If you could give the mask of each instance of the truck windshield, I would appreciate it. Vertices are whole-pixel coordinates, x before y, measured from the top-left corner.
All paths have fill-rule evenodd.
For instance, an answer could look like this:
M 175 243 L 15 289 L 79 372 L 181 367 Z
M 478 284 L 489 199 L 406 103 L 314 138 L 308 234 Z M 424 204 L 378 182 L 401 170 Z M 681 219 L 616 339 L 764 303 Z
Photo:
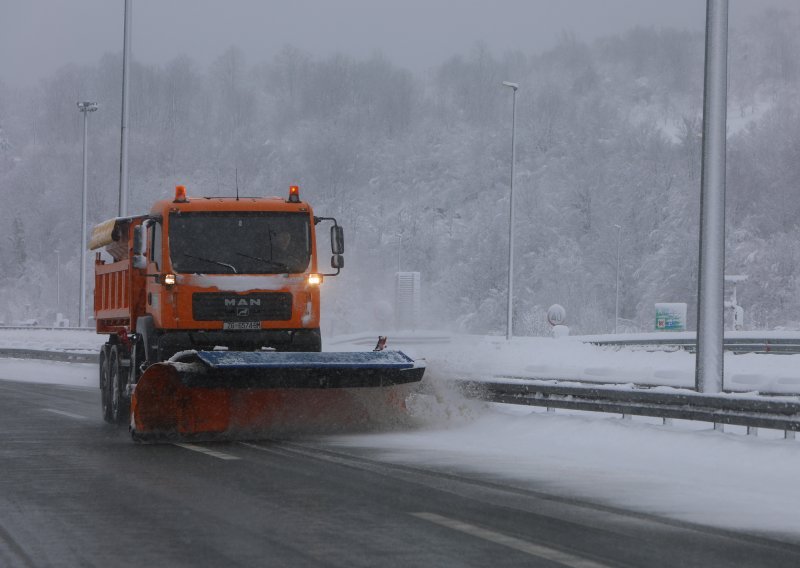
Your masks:
M 173 269 L 179 273 L 225 274 L 259 274 L 300 273 L 306 270 L 310 261 L 311 241 L 309 215 L 302 213 L 254 212 L 172 212 L 169 217 L 169 249 Z

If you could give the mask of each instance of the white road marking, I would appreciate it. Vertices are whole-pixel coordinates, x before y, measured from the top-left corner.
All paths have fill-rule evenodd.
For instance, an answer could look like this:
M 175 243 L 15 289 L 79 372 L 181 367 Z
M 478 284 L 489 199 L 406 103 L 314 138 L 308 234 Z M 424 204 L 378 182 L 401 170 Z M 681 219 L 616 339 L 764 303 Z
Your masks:
M 247 442 L 238 442 L 238 444 L 247 447 L 255 449 L 262 451 L 273 451 L 269 448 L 256 444 Z
M 242 458 L 228 454 L 192 444 L 184 443 L 174 443 L 175 446 L 205 454 L 219 459 L 226 460 L 238 460 Z
M 470 535 L 535 556 L 573 568 L 609 568 L 605 565 L 551 548 L 535 544 L 490 530 L 432 513 L 424 512 L 418 512 L 411 515 Z
M 68 417 L 75 419 L 83 420 L 87 420 L 88 418 L 84 416 L 68 412 L 55 409 L 44 408 L 42 411 L 48 412 Z

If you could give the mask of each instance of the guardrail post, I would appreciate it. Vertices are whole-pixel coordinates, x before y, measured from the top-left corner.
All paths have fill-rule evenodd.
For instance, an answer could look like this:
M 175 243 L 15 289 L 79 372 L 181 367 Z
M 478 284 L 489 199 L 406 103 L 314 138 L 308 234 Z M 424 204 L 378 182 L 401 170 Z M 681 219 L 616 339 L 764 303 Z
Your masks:
M 796 438 L 796 431 L 786 430 L 784 436 L 785 440 L 795 440 Z
M 747 435 L 750 436 L 758 436 L 758 428 L 756 427 L 752 427 L 748 426 L 747 429 Z
M 672 426 L 673 424 L 673 419 L 671 418 L 663 418 L 662 420 L 663 426 Z

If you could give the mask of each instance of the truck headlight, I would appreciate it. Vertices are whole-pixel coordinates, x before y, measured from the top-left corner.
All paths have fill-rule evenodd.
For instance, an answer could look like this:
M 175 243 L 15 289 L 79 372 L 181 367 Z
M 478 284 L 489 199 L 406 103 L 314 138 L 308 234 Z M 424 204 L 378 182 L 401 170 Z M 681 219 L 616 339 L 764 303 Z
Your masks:
M 169 273 L 168 273 L 164 275 L 163 280 L 164 285 L 169 287 L 174 286 L 176 282 L 176 278 L 175 274 Z
M 318 274 L 309 274 L 307 277 L 307 283 L 310 285 L 319 285 L 321 284 L 323 279 L 322 275 Z

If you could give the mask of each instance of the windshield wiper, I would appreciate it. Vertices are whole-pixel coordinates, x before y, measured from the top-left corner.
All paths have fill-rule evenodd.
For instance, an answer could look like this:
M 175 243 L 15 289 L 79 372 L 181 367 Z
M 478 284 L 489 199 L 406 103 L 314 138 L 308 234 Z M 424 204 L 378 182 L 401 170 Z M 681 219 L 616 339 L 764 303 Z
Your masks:
M 282 271 L 288 272 L 289 268 L 286 264 L 270 259 L 263 258 L 242 253 L 237 251 L 236 254 L 248 258 L 256 260 L 267 263 L 277 268 Z
M 212 263 L 229 268 L 234 272 L 232 273 L 239 273 L 234 266 L 230 264 L 215 260 L 206 258 L 199 256 L 187 253 L 182 253 L 183 256 L 193 258 L 202 261 Z

